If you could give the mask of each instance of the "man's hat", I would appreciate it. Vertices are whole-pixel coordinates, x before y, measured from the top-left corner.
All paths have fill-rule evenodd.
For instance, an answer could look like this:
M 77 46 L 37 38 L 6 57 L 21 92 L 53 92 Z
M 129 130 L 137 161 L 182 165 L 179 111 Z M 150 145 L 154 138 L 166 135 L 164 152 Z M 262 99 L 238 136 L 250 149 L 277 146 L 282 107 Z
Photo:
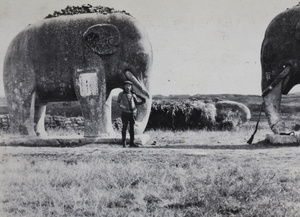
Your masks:
M 129 84 L 129 85 L 133 85 L 131 81 L 126 81 L 125 80 L 124 85 Z

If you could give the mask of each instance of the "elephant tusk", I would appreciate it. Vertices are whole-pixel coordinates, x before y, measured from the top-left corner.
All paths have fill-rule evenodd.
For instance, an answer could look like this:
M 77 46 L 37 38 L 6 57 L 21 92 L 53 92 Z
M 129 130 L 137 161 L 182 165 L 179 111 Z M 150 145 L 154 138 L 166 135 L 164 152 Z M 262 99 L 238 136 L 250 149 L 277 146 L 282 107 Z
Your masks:
M 148 91 L 142 82 L 139 81 L 131 72 L 127 70 L 126 72 L 125 70 L 125 77 L 132 82 L 134 87 L 138 89 L 136 91 L 139 93 L 137 94 L 144 96 L 149 99 L 150 97 Z

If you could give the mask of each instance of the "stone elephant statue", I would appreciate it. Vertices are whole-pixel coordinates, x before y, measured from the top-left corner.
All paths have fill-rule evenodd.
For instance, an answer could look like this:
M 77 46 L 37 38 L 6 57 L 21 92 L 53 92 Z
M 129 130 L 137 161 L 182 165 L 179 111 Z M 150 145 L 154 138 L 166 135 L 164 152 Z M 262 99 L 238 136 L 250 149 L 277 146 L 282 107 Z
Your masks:
M 116 88 L 122 88 L 125 80 L 130 80 L 133 84 L 133 90 L 139 95 L 146 99 L 146 103 L 138 107 L 136 134 L 140 134 L 144 131 L 149 117 L 151 106 L 150 81 L 150 74 L 152 63 L 152 48 L 146 30 L 138 21 L 127 13 L 115 12 L 103 14 L 99 13 L 78 14 L 70 16 L 61 16 L 44 20 L 28 26 L 15 37 L 8 48 L 4 63 L 4 82 L 10 118 L 10 127 L 11 133 L 34 136 L 39 135 L 46 135 L 44 127 L 44 117 L 47 103 L 62 101 L 80 101 L 85 124 L 84 137 L 97 137 L 112 134 L 111 113 L 111 91 Z
M 225 100 L 224 101 L 220 101 L 215 104 L 215 106 L 217 110 L 217 116 L 225 118 L 231 119 L 232 123 L 234 123 L 234 126 L 238 126 L 249 121 L 251 117 L 251 113 L 250 110 L 245 104 L 233 101 Z
M 270 127 L 275 134 L 288 133 L 289 129 L 286 129 L 284 121 L 282 119 L 281 111 L 280 107 L 282 94 L 286 96 L 295 85 L 300 83 L 300 5 L 297 5 L 281 13 L 275 17 L 267 27 L 261 49 L 261 59 L 262 75 L 261 86 L 262 88 L 265 113 L 267 117 Z

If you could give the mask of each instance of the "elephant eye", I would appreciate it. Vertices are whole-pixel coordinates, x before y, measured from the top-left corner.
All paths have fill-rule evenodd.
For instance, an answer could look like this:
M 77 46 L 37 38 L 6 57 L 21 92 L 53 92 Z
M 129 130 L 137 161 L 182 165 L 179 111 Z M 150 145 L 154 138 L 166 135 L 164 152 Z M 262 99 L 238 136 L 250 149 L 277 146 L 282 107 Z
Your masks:
M 149 64 L 149 58 L 147 54 L 142 53 L 138 53 L 132 57 L 131 60 L 131 62 L 134 66 L 135 64 L 135 67 L 142 69 L 144 69 L 146 66 L 147 65 Z
M 138 53 L 136 57 L 139 61 L 146 63 L 150 62 L 149 61 L 149 55 L 148 55 L 144 53 Z
M 89 33 L 85 38 L 85 39 L 89 46 L 94 47 L 96 47 L 96 42 L 99 41 L 99 37 L 98 34 L 91 32 L 93 33 Z

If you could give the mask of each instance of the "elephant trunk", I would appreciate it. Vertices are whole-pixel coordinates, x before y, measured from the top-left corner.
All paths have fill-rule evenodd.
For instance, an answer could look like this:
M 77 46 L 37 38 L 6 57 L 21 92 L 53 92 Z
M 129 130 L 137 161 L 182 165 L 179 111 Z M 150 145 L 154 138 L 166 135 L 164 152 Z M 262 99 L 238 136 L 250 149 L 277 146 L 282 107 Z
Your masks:
M 285 131 L 285 125 L 281 117 L 281 111 L 280 107 L 281 99 L 282 81 L 281 81 L 273 88 L 271 89 L 273 90 L 263 97 L 265 112 L 266 115 L 268 120 L 269 125 L 272 131 L 276 134 L 278 134 Z
M 143 82 L 140 81 L 132 74 L 133 73 L 127 70 L 126 72 L 125 70 L 125 77 L 133 83 L 133 88 L 136 93 L 140 96 L 145 98 L 148 99 L 150 98 L 150 96 L 148 92 L 148 91 L 143 83 Z
M 146 100 L 146 103 L 138 107 L 138 112 L 135 125 L 135 134 L 137 134 L 138 135 L 143 133 L 147 125 L 149 118 L 151 110 L 152 101 L 152 97 L 150 95 L 150 98 Z
M 126 71 L 125 72 L 125 77 L 133 83 L 133 89 L 134 91 L 137 95 L 146 99 L 146 101 L 143 105 L 139 105 L 138 107 L 138 111 L 136 119 L 135 130 L 135 134 L 140 135 L 138 134 L 142 134 L 146 127 L 150 115 L 152 102 L 152 97 L 150 93 L 149 92 L 149 87 L 144 85 L 144 83 L 148 84 L 148 80 L 145 78 L 141 81 L 131 72 L 128 70 Z
M 262 93 L 264 103 L 265 111 L 268 121 L 269 125 L 271 129 L 275 134 L 284 133 L 285 133 L 286 129 L 285 125 L 282 119 L 281 108 L 280 110 L 282 91 L 286 88 L 290 75 L 291 68 L 292 67 L 288 66 L 284 68 L 284 69 L 274 80 L 268 87 L 264 89 L 263 94 Z

